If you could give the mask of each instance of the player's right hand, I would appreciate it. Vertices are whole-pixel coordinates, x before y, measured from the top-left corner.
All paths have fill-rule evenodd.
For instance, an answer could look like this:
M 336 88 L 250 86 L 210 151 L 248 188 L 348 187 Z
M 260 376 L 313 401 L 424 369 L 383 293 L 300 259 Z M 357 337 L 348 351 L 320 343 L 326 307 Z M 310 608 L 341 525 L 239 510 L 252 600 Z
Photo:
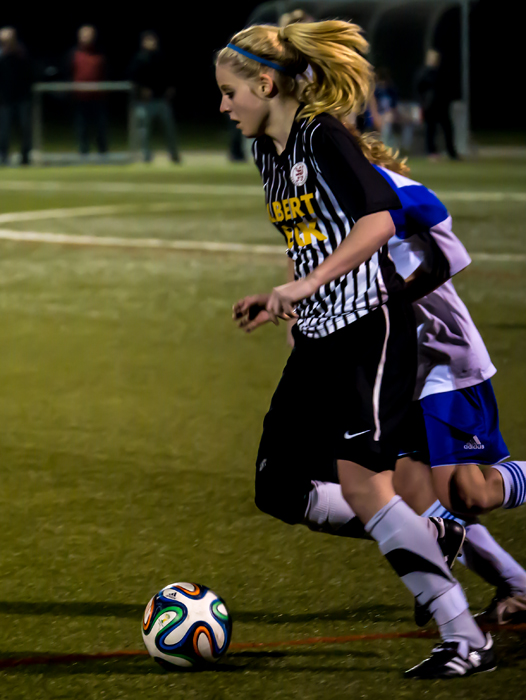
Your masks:
M 232 311 L 232 318 L 244 332 L 249 333 L 270 320 L 266 307 L 270 294 L 260 294 L 245 297 L 234 304 Z

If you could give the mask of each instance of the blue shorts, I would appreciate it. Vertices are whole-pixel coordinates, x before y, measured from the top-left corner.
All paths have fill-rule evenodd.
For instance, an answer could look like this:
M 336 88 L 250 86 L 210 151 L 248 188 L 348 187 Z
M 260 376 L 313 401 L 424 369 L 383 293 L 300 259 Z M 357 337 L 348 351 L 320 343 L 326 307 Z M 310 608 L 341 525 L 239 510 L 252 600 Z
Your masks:
M 415 403 L 415 408 L 407 427 L 404 454 L 412 454 L 434 467 L 463 464 L 473 464 L 490 465 L 498 463 L 509 457 L 509 452 L 500 432 L 497 402 L 490 379 L 473 387 L 429 395 Z

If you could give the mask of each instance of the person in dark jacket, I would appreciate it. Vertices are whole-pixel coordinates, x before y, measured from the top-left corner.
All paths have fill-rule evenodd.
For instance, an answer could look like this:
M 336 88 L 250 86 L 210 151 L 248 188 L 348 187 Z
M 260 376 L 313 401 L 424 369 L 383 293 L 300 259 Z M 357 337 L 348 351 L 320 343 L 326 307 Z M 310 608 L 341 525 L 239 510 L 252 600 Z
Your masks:
M 446 149 L 451 159 L 455 160 L 459 159 L 455 146 L 453 128 L 450 113 L 452 98 L 451 88 L 444 74 L 440 69 L 441 56 L 439 52 L 432 49 L 427 52 L 425 64 L 420 73 L 417 80 L 417 88 L 425 124 L 426 136 L 426 147 L 428 155 L 432 160 L 438 158 L 436 143 L 436 136 L 437 126 L 441 126 L 444 136 Z
M 90 132 L 94 129 L 99 153 L 104 154 L 108 151 L 106 106 L 103 93 L 94 91 L 79 91 L 74 93 L 76 107 L 76 118 L 80 153 L 84 155 L 89 152 L 90 144 Z M 78 43 L 70 58 L 70 71 L 73 82 L 86 83 L 104 81 L 107 76 L 106 59 L 96 45 L 97 32 L 94 26 L 84 25 L 78 31 Z
M 156 33 L 152 31 L 146 31 L 141 36 L 140 50 L 136 55 L 130 67 L 130 79 L 135 84 L 137 93 L 137 100 L 135 112 L 145 162 L 149 162 L 152 158 L 150 143 L 151 126 L 154 119 L 160 120 L 163 125 L 169 154 L 172 162 L 180 162 L 175 122 L 171 102 L 175 94 L 172 77 L 172 73 L 166 60 L 160 50 L 159 39 Z
M 21 135 L 21 164 L 28 164 L 31 147 L 31 100 L 32 68 L 30 59 L 25 48 L 18 40 L 16 30 L 12 27 L 5 27 L 0 30 L 0 164 L 8 164 L 10 134 L 13 122 L 18 121 Z

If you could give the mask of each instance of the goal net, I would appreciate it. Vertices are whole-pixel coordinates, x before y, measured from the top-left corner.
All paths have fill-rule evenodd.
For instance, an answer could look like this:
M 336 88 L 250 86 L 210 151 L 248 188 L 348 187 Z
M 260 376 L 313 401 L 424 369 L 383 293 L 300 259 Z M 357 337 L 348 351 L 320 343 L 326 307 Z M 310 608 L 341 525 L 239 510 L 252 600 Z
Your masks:
M 48 165 L 87 162 L 130 162 L 138 159 L 138 148 L 134 116 L 133 83 L 125 81 L 107 81 L 103 82 L 50 82 L 36 83 L 33 87 L 33 101 L 32 124 L 33 139 L 32 160 L 35 164 Z

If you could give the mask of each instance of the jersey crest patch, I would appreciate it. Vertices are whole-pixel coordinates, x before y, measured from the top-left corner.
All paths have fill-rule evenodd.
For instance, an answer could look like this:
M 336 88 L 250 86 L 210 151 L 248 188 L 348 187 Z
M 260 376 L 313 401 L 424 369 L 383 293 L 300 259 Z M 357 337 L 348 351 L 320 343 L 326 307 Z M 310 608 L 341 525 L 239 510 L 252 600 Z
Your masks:
M 308 170 L 305 162 L 298 162 L 291 168 L 290 175 L 290 179 L 293 185 L 298 187 L 304 185 L 307 180 L 308 174 Z

